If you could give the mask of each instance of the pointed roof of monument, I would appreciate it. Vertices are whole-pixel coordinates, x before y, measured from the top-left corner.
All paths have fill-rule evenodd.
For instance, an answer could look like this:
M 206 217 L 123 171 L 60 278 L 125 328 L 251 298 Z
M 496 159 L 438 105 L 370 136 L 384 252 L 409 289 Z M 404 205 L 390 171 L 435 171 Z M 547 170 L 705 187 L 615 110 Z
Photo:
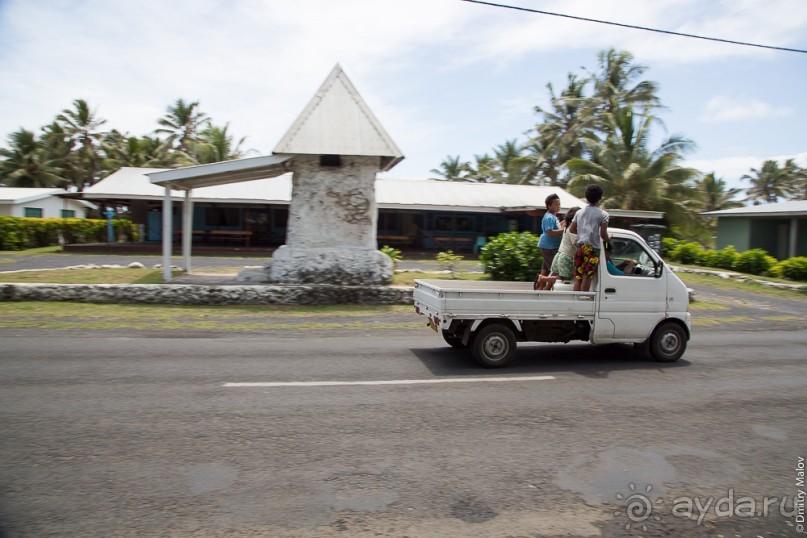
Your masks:
M 337 64 L 306 107 L 274 149 L 275 154 L 353 155 L 364 156 L 378 156 L 382 158 L 382 170 L 387 171 L 403 159 L 403 155 L 347 77 L 341 67 Z

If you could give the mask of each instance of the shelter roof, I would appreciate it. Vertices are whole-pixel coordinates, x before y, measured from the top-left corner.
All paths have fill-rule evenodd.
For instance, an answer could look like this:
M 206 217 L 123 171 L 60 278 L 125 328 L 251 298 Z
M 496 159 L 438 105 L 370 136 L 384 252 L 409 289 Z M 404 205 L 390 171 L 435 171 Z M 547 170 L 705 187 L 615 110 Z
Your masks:
M 273 153 L 291 155 L 295 154 L 377 156 L 382 157 L 382 170 L 388 171 L 404 158 L 402 153 L 377 119 L 339 65 L 337 64 L 308 104 L 275 148 Z
M 193 200 L 199 202 L 242 203 L 246 204 L 271 203 L 288 204 L 291 198 L 291 171 L 278 177 L 257 179 L 197 188 L 193 189 Z M 148 175 L 166 170 L 147 168 L 123 168 L 84 190 L 84 198 L 102 200 L 114 199 L 123 200 L 163 200 L 165 193 L 165 187 L 151 182 Z M 183 191 L 171 189 L 171 197 L 180 200 L 183 196 Z
M 728 209 L 701 213 L 703 216 L 718 217 L 780 217 L 807 216 L 807 200 L 800 200 L 798 201 L 791 201 Z
M 209 164 L 157 171 L 145 172 L 154 184 L 185 190 L 201 188 L 269 178 L 278 176 L 288 172 L 287 163 L 293 156 L 285 156 L 272 155 L 240 159 Z

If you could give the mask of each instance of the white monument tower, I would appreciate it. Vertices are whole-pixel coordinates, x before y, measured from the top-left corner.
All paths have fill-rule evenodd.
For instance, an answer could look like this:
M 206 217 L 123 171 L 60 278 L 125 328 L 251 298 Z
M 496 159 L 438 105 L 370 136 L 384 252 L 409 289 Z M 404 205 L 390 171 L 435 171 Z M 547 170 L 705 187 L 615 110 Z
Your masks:
M 286 244 L 275 251 L 272 261 L 266 266 L 269 281 L 277 283 L 355 285 L 365 284 L 376 285 L 386 284 L 392 281 L 393 272 L 391 259 L 376 249 L 377 209 L 375 197 L 376 172 L 389 170 L 403 159 L 403 155 L 373 114 L 338 64 L 274 150 L 275 155 L 293 157 L 291 164 L 293 175 Z

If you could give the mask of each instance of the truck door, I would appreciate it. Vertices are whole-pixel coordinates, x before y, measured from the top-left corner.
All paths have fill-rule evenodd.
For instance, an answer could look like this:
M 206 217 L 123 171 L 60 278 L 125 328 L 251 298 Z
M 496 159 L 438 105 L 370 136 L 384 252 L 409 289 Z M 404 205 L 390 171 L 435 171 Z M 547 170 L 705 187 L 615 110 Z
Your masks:
M 606 270 L 604 251 L 600 262 L 598 288 L 600 296 L 596 335 L 598 340 L 644 339 L 648 337 L 660 319 L 664 318 L 666 311 L 666 280 L 662 272 L 668 270 L 663 267 L 659 259 L 642 243 L 630 237 L 612 237 L 612 262 L 617 265 L 624 261 L 633 259 L 640 263 L 635 274 L 613 275 Z

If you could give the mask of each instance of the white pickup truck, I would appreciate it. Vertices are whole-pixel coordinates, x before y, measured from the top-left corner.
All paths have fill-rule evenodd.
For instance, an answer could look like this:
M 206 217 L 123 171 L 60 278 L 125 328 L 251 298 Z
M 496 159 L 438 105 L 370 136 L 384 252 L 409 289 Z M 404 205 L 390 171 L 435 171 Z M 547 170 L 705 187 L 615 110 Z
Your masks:
M 633 259 L 639 262 L 632 275 L 618 275 L 608 273 L 603 259 L 590 292 L 572 291 L 572 283 L 558 281 L 552 291 L 533 291 L 533 282 L 472 281 L 454 280 L 416 280 L 413 295 L 415 312 L 428 317 L 428 325 L 442 336 L 454 348 L 468 348 L 475 359 L 484 367 L 501 367 L 511 361 L 515 354 L 517 341 L 556 342 L 585 341 L 593 344 L 616 343 L 631 343 L 648 346 L 651 354 L 658 361 L 670 362 L 678 360 L 685 351 L 691 330 L 688 289 L 637 233 L 621 229 L 609 229 L 613 263 Z

